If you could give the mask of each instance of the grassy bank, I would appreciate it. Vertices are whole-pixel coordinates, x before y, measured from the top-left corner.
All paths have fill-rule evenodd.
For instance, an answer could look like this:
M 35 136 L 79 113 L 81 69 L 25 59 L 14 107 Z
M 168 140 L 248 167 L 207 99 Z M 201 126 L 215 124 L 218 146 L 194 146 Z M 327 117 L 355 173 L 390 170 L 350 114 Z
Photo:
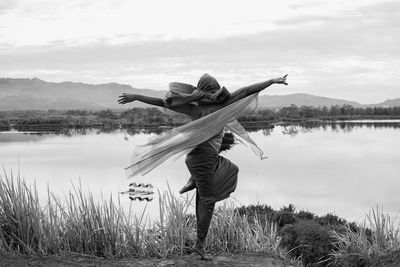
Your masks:
M 132 211 L 134 204 L 129 210 L 123 209 L 119 199 L 94 200 L 91 194 L 84 194 L 80 188 L 74 188 L 63 198 L 54 195 L 48 189 L 46 203 L 41 203 L 35 186 L 29 186 L 22 178 L 4 173 L 0 178 L 0 252 L 4 255 L 22 254 L 27 255 L 83 255 L 114 259 L 133 257 L 163 257 L 189 254 L 196 238 L 196 223 L 194 215 L 188 213 L 189 199 L 178 198 L 170 191 L 160 193 L 160 201 L 159 218 L 152 223 L 141 216 L 136 216 Z M 241 207 L 225 206 L 215 211 L 207 240 L 207 248 L 212 254 L 224 253 L 247 254 L 256 252 L 300 267 L 300 260 L 311 266 L 370 266 L 384 257 L 397 252 L 400 248 L 400 238 L 398 224 L 377 208 L 371 211 L 363 225 L 349 223 L 334 215 L 317 216 L 309 211 L 296 211 L 292 204 L 277 211 L 265 205 Z
M 79 188 L 73 188 L 65 198 L 62 199 L 47 191 L 47 203 L 40 203 L 37 190 L 34 186 L 30 187 L 26 182 L 19 177 L 3 174 L 0 180 L 0 251 L 5 254 L 21 253 L 26 254 L 60 255 L 71 253 L 109 258 L 136 257 L 165 257 L 171 255 L 182 255 L 190 253 L 196 237 L 195 224 L 195 217 L 187 212 L 190 201 L 177 198 L 170 192 L 160 193 L 160 214 L 159 219 L 153 222 L 146 221 L 144 217 L 134 215 L 132 211 L 123 209 L 119 199 L 110 198 L 106 200 L 94 201 L 92 194 L 84 195 Z M 232 208 L 224 207 L 216 210 L 209 233 L 207 245 L 210 252 L 215 253 L 227 252 L 234 253 L 261 253 L 290 262 L 290 257 L 285 249 L 281 246 L 276 225 L 271 223 L 261 224 L 257 221 L 249 222 L 246 217 L 242 216 Z

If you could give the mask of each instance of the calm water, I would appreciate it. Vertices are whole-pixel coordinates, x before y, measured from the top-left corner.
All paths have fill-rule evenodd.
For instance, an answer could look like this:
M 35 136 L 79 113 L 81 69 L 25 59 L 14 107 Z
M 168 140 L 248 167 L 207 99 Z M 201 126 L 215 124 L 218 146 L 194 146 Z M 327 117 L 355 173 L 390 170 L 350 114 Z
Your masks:
M 379 204 L 390 215 L 396 215 L 400 210 L 400 121 L 394 123 L 377 123 L 361 124 L 357 122 L 333 125 L 303 127 L 299 126 L 276 126 L 272 129 L 261 129 L 250 132 L 251 136 L 269 157 L 261 161 L 242 145 L 237 145 L 223 155 L 240 166 L 238 187 L 231 199 L 236 205 L 265 203 L 277 209 L 292 202 L 298 210 L 305 209 L 319 214 L 334 213 L 347 219 L 360 221 L 371 208 Z M 67 134 L 6 132 L 0 132 L 0 162 L 7 172 L 19 172 L 29 183 L 35 181 L 41 197 L 45 200 L 47 184 L 57 195 L 64 196 L 72 186 L 81 183 L 84 190 L 89 190 L 98 198 L 112 195 L 117 197 L 119 191 L 128 189 L 128 183 L 123 168 L 128 165 L 131 153 L 135 145 L 143 144 L 152 136 L 158 134 L 136 129 L 135 133 L 124 130 L 105 132 L 96 129 L 82 132 L 71 131 Z M 189 177 L 183 157 L 173 162 L 167 162 L 145 176 L 138 177 L 135 181 L 150 183 L 162 191 L 167 189 L 168 184 L 173 191 L 177 192 Z M 157 198 L 147 204 L 147 211 L 150 217 L 156 217 L 158 210 L 158 202 Z M 146 204 L 137 201 L 131 203 L 136 212 L 141 212 Z M 128 207 L 132 201 L 122 195 L 121 202 Z

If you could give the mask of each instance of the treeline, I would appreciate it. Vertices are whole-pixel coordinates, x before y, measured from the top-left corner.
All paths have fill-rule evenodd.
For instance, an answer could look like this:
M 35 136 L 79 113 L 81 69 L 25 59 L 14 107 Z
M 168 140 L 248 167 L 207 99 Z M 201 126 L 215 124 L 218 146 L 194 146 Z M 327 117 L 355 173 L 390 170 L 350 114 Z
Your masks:
M 280 114 L 284 115 L 304 117 L 318 117 L 341 116 L 352 116 L 356 115 L 363 116 L 389 116 L 387 115 L 400 116 L 400 107 L 377 107 L 355 108 L 350 105 L 344 105 L 340 106 L 338 105 L 327 107 L 318 107 L 304 106 L 298 107 L 294 105 L 290 105 L 292 106 L 280 109 Z
M 400 118 L 400 107 L 376 107 L 356 108 L 350 105 L 343 105 L 341 106 L 337 105 L 328 107 L 324 106 L 323 107 L 301 106 L 292 105 L 289 107 L 284 107 L 279 109 L 273 110 L 268 109 L 260 110 L 252 114 L 245 116 L 240 119 L 242 121 L 297 121 L 313 119 L 330 120 L 364 119 L 396 119 Z
M 58 110 L 36 111 L 26 110 L 28 111 L 6 111 L 0 112 L 0 129 L 8 131 L 11 127 L 18 130 L 46 130 L 53 129 L 58 130 L 68 128 L 73 128 L 114 127 L 156 127 L 164 125 L 172 126 L 184 124 L 190 120 L 185 116 L 177 114 L 173 116 L 168 116 L 156 108 L 134 108 L 126 111 L 117 111 L 108 109 L 96 111 L 84 110 Z
M 8 122 L 7 124 L 7 121 L 0 121 L 0 131 L 6 131 L 10 130 L 10 126 Z
M 95 111 L 87 110 L 58 110 L 36 111 L 29 110 L 25 111 L 0 111 L 0 130 L 8 130 L 12 127 L 18 130 L 42 130 L 58 128 L 112 127 L 145 127 L 174 126 L 184 124 L 190 120 L 187 116 L 176 114 L 172 115 L 168 115 L 156 108 L 131 108 L 133 109 L 122 111 L 112 110 L 108 109 Z M 301 106 L 292 105 L 278 109 L 267 109 L 259 110 L 238 119 L 242 122 L 253 123 L 262 122 L 271 123 L 283 121 L 284 122 L 294 122 L 324 120 L 331 120 L 378 119 L 400 119 L 400 107 L 376 107 L 356 108 L 349 105 L 324 107 Z

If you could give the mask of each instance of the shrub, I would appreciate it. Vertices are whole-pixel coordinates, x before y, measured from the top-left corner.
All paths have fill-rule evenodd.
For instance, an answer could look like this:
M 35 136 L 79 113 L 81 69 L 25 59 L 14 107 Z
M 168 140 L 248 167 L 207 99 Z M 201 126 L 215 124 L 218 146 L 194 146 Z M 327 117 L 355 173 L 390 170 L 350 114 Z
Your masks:
M 304 210 L 298 212 L 298 218 L 304 220 L 313 220 L 315 215 L 311 212 L 307 211 L 302 211 Z
M 339 225 L 343 226 L 348 224 L 347 223 L 345 219 L 340 218 L 336 215 L 332 214 L 325 214 L 327 215 L 317 218 L 317 222 L 321 225 L 323 226 L 328 225 Z
M 328 231 L 326 228 L 313 221 L 304 221 L 293 224 L 295 225 L 286 226 L 282 230 L 282 245 L 287 248 L 291 252 L 294 257 L 301 257 L 305 264 L 314 264 L 314 266 L 318 266 L 318 263 L 326 261 L 331 250 L 333 248 Z
M 279 227 L 282 227 L 286 225 L 291 225 L 296 223 L 297 221 L 296 216 L 293 212 L 285 210 L 281 210 L 274 215 L 273 219 L 274 223 L 275 221 Z

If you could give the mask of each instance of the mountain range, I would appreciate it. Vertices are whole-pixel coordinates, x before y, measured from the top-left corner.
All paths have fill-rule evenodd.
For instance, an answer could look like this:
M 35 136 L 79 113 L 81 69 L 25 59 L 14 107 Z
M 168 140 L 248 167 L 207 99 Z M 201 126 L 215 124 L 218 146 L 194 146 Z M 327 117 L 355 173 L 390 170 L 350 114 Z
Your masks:
M 100 84 L 96 85 L 92 84 L 69 82 L 62 82 L 60 83 L 48 82 L 35 78 L 31 79 L 23 78 L 0 78 L 0 110 L 37 110 L 60 109 L 124 109 L 134 107 L 145 107 L 148 105 L 138 102 L 123 106 L 117 103 L 118 96 L 125 92 L 127 93 L 142 94 L 161 98 L 165 95 L 166 91 L 159 91 L 147 89 L 141 89 L 135 88 L 129 85 L 114 83 Z M 396 106 L 400 106 L 400 98 L 388 100 L 382 103 L 365 105 L 352 101 L 325 97 L 299 93 L 300 94 L 278 95 L 265 95 L 259 97 L 259 108 L 276 108 L 288 106 L 292 104 L 299 106 L 305 105 L 310 106 L 321 106 L 342 105 L 346 104 L 358 107 L 378 106 L 383 107 Z

